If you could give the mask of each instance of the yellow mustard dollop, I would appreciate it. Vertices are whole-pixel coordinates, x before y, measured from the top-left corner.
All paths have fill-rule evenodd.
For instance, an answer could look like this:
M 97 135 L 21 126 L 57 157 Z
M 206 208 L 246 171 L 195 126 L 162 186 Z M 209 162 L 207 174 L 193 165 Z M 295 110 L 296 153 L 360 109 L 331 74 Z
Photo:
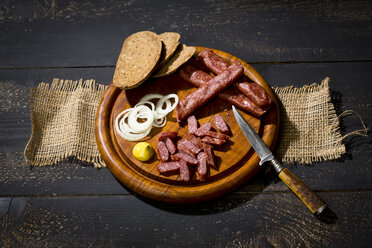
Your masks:
M 143 161 L 148 161 L 153 155 L 154 154 L 154 150 L 152 146 L 149 143 L 145 142 L 140 142 L 136 144 L 133 149 L 133 155 L 139 160 L 145 162 Z

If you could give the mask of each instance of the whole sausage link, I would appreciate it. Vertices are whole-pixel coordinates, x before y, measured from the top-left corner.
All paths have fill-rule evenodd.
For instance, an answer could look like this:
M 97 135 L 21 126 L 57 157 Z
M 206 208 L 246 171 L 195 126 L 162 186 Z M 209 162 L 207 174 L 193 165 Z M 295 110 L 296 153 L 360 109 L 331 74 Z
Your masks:
M 265 111 L 256 105 L 252 100 L 235 88 L 229 87 L 219 93 L 218 97 L 226 101 L 242 110 L 250 113 L 255 116 L 259 117 L 265 113 Z M 180 70 L 180 75 L 183 79 L 196 86 L 196 87 L 200 87 L 206 83 L 214 77 L 203 71 L 199 70 L 194 67 L 187 65 Z
M 243 75 L 243 68 L 241 64 L 237 60 L 227 68 L 227 69 L 212 79 L 206 84 L 202 86 L 180 101 L 176 108 L 176 113 L 178 122 L 181 122 L 199 108 L 216 96 L 222 91 Z
M 234 84 L 234 86 L 239 90 L 245 94 L 249 98 L 258 106 L 264 110 L 267 110 L 271 108 L 272 100 L 271 98 L 261 85 L 252 82 L 240 81 Z
M 262 86 L 250 80 L 243 80 L 233 85 L 254 102 L 259 107 L 264 110 L 268 110 L 271 106 L 271 102 L 272 102 L 271 98 Z M 217 74 L 221 73 L 225 69 L 230 65 L 225 60 L 209 49 L 205 49 L 197 55 L 197 59 L 202 62 L 213 72 Z

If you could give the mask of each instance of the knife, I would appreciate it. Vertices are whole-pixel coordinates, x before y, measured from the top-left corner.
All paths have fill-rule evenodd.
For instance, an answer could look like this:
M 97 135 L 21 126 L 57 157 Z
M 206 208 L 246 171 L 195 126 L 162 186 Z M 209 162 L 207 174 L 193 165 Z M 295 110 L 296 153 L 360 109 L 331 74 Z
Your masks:
M 311 211 L 313 213 L 319 215 L 328 205 L 314 192 L 303 182 L 296 176 L 286 168 L 283 167 L 278 160 L 276 160 L 271 151 L 264 142 L 246 120 L 239 113 L 234 106 L 232 106 L 233 112 L 236 120 L 239 126 L 253 148 L 259 156 L 261 160 L 260 159 L 259 165 L 262 166 L 266 162 L 270 162 L 273 167 L 278 174 L 280 179 L 292 190 Z

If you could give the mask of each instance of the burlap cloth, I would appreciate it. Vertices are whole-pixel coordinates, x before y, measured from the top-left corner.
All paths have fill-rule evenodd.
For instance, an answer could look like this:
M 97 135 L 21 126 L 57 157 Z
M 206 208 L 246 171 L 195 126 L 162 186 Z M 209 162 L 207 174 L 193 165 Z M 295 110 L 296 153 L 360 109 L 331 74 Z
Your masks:
M 94 126 L 96 110 L 101 96 L 107 86 L 96 84 L 94 80 L 76 81 L 54 79 L 51 85 L 41 82 L 37 88 L 31 90 L 30 101 L 32 125 L 32 134 L 24 153 L 27 164 L 41 166 L 55 164 L 65 161 L 94 164 L 95 168 L 105 166 L 97 147 L 96 143 Z M 346 151 L 339 128 L 339 120 L 337 116 L 329 94 L 329 79 L 327 78 L 319 84 L 308 85 L 301 88 L 290 87 L 272 87 L 280 102 L 281 124 L 280 135 L 275 155 L 284 163 L 304 163 L 309 164 L 319 161 L 339 159 Z

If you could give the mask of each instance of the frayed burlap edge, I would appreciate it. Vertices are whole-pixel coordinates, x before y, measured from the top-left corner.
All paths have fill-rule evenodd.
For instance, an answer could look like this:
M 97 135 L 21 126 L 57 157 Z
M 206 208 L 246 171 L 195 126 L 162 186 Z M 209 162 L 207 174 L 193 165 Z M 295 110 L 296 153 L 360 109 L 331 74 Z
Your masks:
M 34 166 L 43 166 L 61 163 L 62 162 L 76 162 L 82 164 L 92 164 L 96 167 L 105 167 L 105 164 L 101 157 L 96 144 L 94 128 L 95 113 L 100 99 L 107 86 L 100 84 L 96 84 L 94 80 L 84 80 L 74 81 L 55 78 L 51 85 L 43 82 L 35 89 L 31 89 L 30 96 L 31 118 L 32 127 L 31 136 L 24 151 L 24 156 L 27 164 Z M 87 118 L 83 120 L 86 122 L 78 127 L 73 123 L 69 123 L 68 118 L 62 121 L 57 118 L 61 114 L 66 117 L 83 118 L 85 110 L 90 110 Z M 55 128 L 66 124 L 72 128 L 62 129 L 62 139 L 57 140 L 61 133 L 54 138 L 45 132 L 49 125 Z M 66 110 L 72 112 L 66 114 Z M 80 132 L 84 133 L 80 138 Z M 70 108 L 64 109 L 67 105 Z M 49 108 L 53 110 L 48 112 Z M 77 113 L 73 113 L 77 109 Z M 67 133 L 63 134 L 64 130 Z

